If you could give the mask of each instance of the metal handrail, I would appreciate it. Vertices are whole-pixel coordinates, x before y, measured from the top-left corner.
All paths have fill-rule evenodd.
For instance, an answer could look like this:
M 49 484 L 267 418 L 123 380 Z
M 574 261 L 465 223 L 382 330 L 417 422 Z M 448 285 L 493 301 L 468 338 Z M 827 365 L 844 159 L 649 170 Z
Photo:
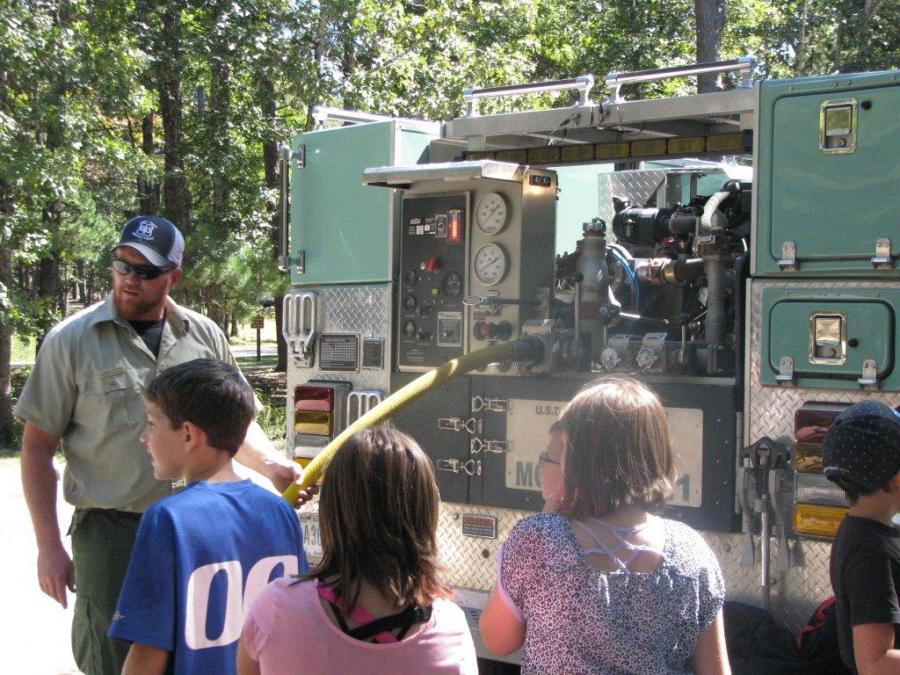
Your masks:
M 567 79 L 547 81 L 523 85 L 509 85 L 481 88 L 467 88 L 463 90 L 463 98 L 466 105 L 466 117 L 478 116 L 478 100 L 488 98 L 575 89 L 579 90 L 578 106 L 591 106 L 590 92 L 594 84 L 594 76 L 589 74 Z
M 751 56 L 745 56 L 737 59 L 722 61 L 630 72 L 626 73 L 610 72 L 605 78 L 605 84 L 610 88 L 609 103 L 618 103 L 623 101 L 620 92 L 621 86 L 629 83 L 654 81 L 677 77 L 711 73 L 727 72 L 735 70 L 742 71 L 742 78 L 739 88 L 749 88 L 751 84 L 751 78 L 756 66 L 756 59 Z
M 280 200 L 280 219 L 279 248 L 277 262 L 278 269 L 282 272 L 289 271 L 291 263 L 289 251 L 289 197 L 291 148 L 286 145 L 281 145 L 278 151 L 278 163 L 280 174 L 279 194 Z
M 387 116 L 320 105 L 313 106 L 311 114 L 315 122 L 315 128 L 319 129 L 323 128 L 326 122 L 331 120 L 354 124 L 358 124 L 383 121 L 389 121 L 394 118 Z

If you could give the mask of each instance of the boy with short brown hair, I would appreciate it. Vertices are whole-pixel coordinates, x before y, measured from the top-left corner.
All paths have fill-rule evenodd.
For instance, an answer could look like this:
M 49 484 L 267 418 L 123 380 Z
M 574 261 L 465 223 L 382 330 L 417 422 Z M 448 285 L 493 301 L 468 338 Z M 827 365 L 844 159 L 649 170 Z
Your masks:
M 160 479 L 185 479 L 185 489 L 152 505 L 142 516 L 134 549 L 109 635 L 132 643 L 123 670 L 123 675 L 230 673 L 236 670 L 236 652 L 245 612 L 256 595 L 272 579 L 307 571 L 297 515 L 284 499 L 236 475 L 232 461 L 255 414 L 253 390 L 235 367 L 219 360 L 198 359 L 167 369 L 144 390 L 148 421 L 141 438 L 152 458 L 155 476 Z

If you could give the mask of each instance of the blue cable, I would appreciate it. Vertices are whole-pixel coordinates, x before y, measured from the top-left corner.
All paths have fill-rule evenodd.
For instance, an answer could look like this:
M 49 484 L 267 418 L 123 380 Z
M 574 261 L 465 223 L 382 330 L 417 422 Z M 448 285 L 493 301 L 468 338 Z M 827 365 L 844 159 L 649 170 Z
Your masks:
M 615 248 L 609 246 L 608 250 L 612 252 L 614 256 L 618 259 L 631 281 L 635 305 L 635 309 L 639 309 L 640 305 L 640 298 L 639 285 L 637 280 L 635 271 L 631 267 L 627 259 L 622 253 Z

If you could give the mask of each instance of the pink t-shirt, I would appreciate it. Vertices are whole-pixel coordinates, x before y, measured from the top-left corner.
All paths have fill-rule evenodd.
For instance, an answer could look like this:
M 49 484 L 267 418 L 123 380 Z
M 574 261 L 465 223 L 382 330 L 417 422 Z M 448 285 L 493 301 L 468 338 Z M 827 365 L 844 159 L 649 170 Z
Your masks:
M 281 578 L 268 585 L 253 602 L 245 622 L 242 638 L 249 655 L 259 663 L 262 675 L 327 674 L 343 674 L 388 672 L 465 674 L 478 675 L 475 650 L 464 614 L 456 604 L 447 600 L 435 600 L 431 620 L 413 635 L 397 643 L 379 644 L 359 641 L 345 634 L 331 622 L 320 602 L 315 580 L 296 583 L 295 579 Z

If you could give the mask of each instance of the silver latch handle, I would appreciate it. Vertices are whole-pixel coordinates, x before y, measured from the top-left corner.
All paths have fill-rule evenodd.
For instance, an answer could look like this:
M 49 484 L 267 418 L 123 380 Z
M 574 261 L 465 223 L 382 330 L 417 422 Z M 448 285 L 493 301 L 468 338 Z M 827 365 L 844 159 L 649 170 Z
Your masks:
M 302 293 L 285 295 L 283 301 L 283 320 L 282 333 L 285 340 L 289 345 L 295 345 L 298 351 L 305 355 L 311 353 L 318 334 L 317 327 L 317 294 L 312 291 Z
M 594 84 L 594 75 L 587 74 L 573 78 L 540 82 L 522 85 L 509 85 L 481 88 L 464 88 L 463 97 L 466 107 L 466 117 L 474 117 L 479 115 L 478 106 L 478 99 L 490 98 L 577 89 L 579 93 L 578 106 L 588 106 L 593 104 L 590 98 L 590 92 Z
M 299 332 L 302 346 L 301 349 L 306 354 L 311 352 L 317 338 L 318 333 L 317 328 L 317 295 L 313 292 L 306 292 L 299 295 Z

